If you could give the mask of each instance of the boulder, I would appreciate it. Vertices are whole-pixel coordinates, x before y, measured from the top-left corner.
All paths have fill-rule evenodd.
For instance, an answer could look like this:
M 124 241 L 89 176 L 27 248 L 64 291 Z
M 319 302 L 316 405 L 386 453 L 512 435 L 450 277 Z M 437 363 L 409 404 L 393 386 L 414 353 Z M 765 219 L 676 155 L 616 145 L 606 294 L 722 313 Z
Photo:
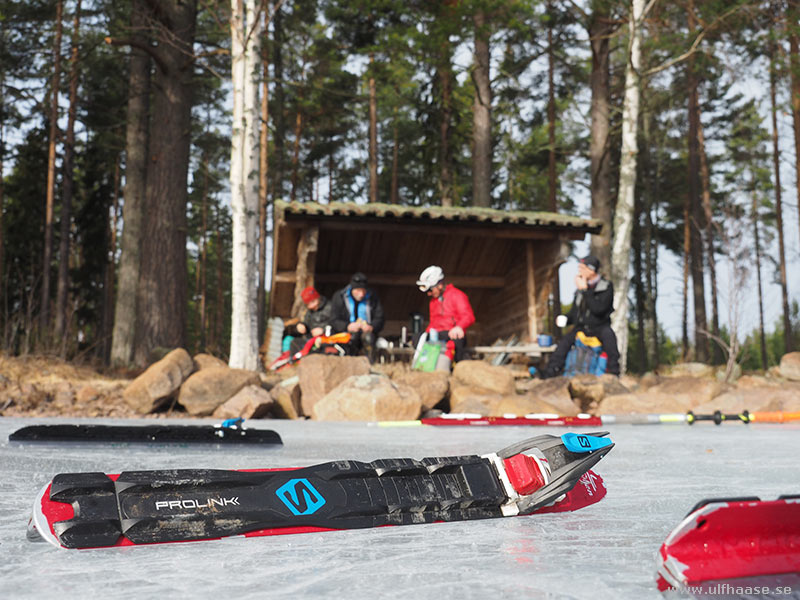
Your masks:
M 318 401 L 345 380 L 352 376 L 369 374 L 370 370 L 369 360 L 364 356 L 337 356 L 318 354 L 313 354 L 305 357 L 298 364 L 298 374 L 301 393 L 301 406 L 303 415 L 310 416 L 314 406 Z
M 512 371 L 503 367 L 491 365 L 485 361 L 471 360 L 457 362 L 453 370 L 453 386 L 458 385 L 470 387 L 501 395 L 511 395 L 515 393 L 515 379 Z
M 564 377 L 557 377 L 542 381 L 535 387 L 529 393 L 531 397 L 538 400 L 546 403 L 552 406 L 557 410 L 553 411 L 560 416 L 575 416 L 581 412 L 580 409 L 573 400 L 569 390 L 569 384 L 570 380 Z
M 206 368 L 215 367 L 224 367 L 228 366 L 226 362 L 210 354 L 204 353 L 196 354 L 193 359 L 196 372 Z
M 280 418 L 295 419 L 300 418 L 302 410 L 301 407 L 301 393 L 298 375 L 283 381 L 271 389 L 270 394 L 274 401 L 274 411 Z
M 483 416 L 493 416 L 498 415 L 498 406 L 505 396 L 500 394 L 492 393 L 488 393 L 483 390 L 459 384 L 455 380 L 452 384 L 450 395 L 450 414 L 477 414 Z
M 727 390 L 728 386 L 715 379 L 700 378 L 685 376 L 662 378 L 659 384 L 649 388 L 647 392 L 649 394 L 674 395 L 678 396 L 689 395 L 694 398 L 694 403 L 699 405 L 712 400 L 715 397 Z
M 497 405 L 496 410 L 496 416 L 503 416 L 512 415 L 520 417 L 530 414 L 561 414 L 559 410 L 551 404 L 539 398 L 529 394 L 530 395 L 524 395 L 504 396 Z
M 166 403 L 181 386 L 194 369 L 193 360 L 186 350 L 179 348 L 168 353 L 164 358 L 153 364 L 138 377 L 128 385 L 123 394 L 123 398 L 130 407 L 141 414 L 146 414 L 158 409 Z
M 699 405 L 699 403 L 692 393 L 676 394 L 670 394 L 649 390 L 644 392 L 608 396 L 598 405 L 597 414 L 615 415 L 631 413 L 685 413 Z
M 688 362 L 686 363 L 679 363 L 671 366 L 668 370 L 668 374 L 674 377 L 678 376 L 701 377 L 714 377 L 715 367 L 703 363 L 695 362 Z
M 268 415 L 274 403 L 274 401 L 270 394 L 259 385 L 248 385 L 242 389 L 215 410 L 212 415 L 216 418 L 223 419 L 239 418 L 250 419 L 261 418 Z
M 81 405 L 87 404 L 96 400 L 101 396 L 101 392 L 97 388 L 90 384 L 88 384 L 83 386 L 77 391 L 75 399 L 76 404 Z
M 740 364 L 734 363 L 731 368 L 730 376 L 727 373 L 727 365 L 724 365 L 716 367 L 715 376 L 718 381 L 729 383 L 735 383 L 742 375 L 742 369 Z
M 790 352 L 782 356 L 779 367 L 780 376 L 791 381 L 800 381 L 800 352 Z
M 778 381 L 772 378 L 758 375 L 745 375 L 736 380 L 736 388 L 739 389 L 764 388 L 779 388 L 780 384 Z
M 620 382 L 619 378 L 613 375 L 605 375 L 599 376 L 585 374 L 576 376 L 570 379 L 568 388 L 574 404 L 579 406 L 582 412 L 593 412 L 606 396 L 610 395 L 630 393 L 630 390 Z
M 737 388 L 720 395 L 707 402 L 696 407 L 693 411 L 699 414 L 707 414 L 719 410 L 724 413 L 735 414 L 747 410 L 751 412 L 766 412 L 779 411 L 792 412 L 800 410 L 800 386 L 787 385 L 780 387 L 769 386 L 765 387 Z
M 655 386 L 659 384 L 663 378 L 655 373 L 651 372 L 647 372 L 640 378 L 639 383 L 639 387 L 641 390 L 645 390 Z
M 392 377 L 392 381 L 412 387 L 420 397 L 422 402 L 422 410 L 426 411 L 431 409 L 438 405 L 446 396 L 450 387 L 450 377 L 448 373 L 437 371 L 432 372 L 410 371 L 401 371 Z
M 324 421 L 382 421 L 413 420 L 419 418 L 422 403 L 420 397 L 412 387 L 394 382 L 386 376 L 368 374 L 351 376 L 314 404 L 312 415 L 314 419 Z
M 189 377 L 181 388 L 177 401 L 193 416 L 205 416 L 213 414 L 216 409 L 232 397 L 243 388 L 250 385 L 259 385 L 259 377 L 257 372 L 241 369 L 234 369 L 227 367 L 210 367 L 197 372 Z

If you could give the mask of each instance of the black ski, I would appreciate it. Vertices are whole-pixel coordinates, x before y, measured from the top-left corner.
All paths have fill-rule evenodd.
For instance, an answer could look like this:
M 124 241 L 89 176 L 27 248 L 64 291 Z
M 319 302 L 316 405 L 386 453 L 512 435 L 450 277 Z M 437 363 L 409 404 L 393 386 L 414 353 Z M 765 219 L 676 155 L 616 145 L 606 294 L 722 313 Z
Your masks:
M 292 470 L 243 471 L 197 470 L 135 471 L 112 476 L 101 473 L 58 474 L 42 491 L 34 506 L 32 525 L 47 541 L 70 549 L 206 539 L 242 534 L 271 535 L 285 529 L 345 529 L 477 519 L 528 514 L 561 499 L 614 445 L 604 432 L 583 435 L 539 436 L 488 455 L 406 459 L 385 459 L 368 463 L 345 460 Z
M 250 428 L 246 429 L 235 426 L 161 425 L 126 426 L 116 425 L 94 425 L 61 424 L 57 425 L 35 425 L 22 428 L 9 435 L 9 442 L 31 442 L 60 443 L 65 442 L 84 443 L 211 444 L 245 444 L 268 445 L 283 444 L 280 435 L 275 431 Z

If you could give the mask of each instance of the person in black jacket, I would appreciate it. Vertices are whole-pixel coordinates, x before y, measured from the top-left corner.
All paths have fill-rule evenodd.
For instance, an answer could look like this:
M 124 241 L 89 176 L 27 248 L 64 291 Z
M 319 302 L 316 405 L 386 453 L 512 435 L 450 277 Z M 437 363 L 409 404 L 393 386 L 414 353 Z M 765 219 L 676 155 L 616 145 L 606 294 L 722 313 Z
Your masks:
M 332 307 L 332 326 L 336 332 L 351 332 L 351 350 L 357 354 L 363 351 L 372 361 L 375 342 L 384 325 L 384 314 L 382 305 L 375 291 L 367 287 L 367 277 L 361 272 L 354 274 L 349 285 L 337 291 L 331 299 Z
M 588 336 L 594 336 L 599 339 L 608 357 L 606 372 L 619 376 L 619 355 L 616 337 L 610 325 L 610 316 L 614 309 L 613 304 L 614 295 L 613 284 L 599 273 L 600 263 L 596 256 L 590 255 L 580 260 L 576 280 L 576 291 L 572 307 L 567 316 L 559 315 L 556 319 L 556 325 L 560 327 L 571 324 L 575 324 L 574 328 L 560 339 L 555 350 L 549 359 L 547 367 L 541 375 L 546 378 L 558 376 L 563 369 L 567 355 L 574 342 L 578 331 L 582 331 Z

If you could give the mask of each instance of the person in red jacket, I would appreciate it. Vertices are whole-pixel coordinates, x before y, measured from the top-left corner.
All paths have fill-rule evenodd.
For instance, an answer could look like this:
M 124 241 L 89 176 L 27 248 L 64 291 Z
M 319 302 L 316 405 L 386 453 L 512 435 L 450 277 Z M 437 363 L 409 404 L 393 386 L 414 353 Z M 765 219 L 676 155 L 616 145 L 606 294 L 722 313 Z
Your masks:
M 433 331 L 442 333 L 447 332 L 447 338 L 454 344 L 454 363 L 466 358 L 466 329 L 475 322 L 472 307 L 466 294 L 451 284 L 445 284 L 443 270 L 438 266 L 433 265 L 426 268 L 421 274 L 416 285 L 431 298 L 429 306 L 429 324 L 426 330 L 429 334 Z

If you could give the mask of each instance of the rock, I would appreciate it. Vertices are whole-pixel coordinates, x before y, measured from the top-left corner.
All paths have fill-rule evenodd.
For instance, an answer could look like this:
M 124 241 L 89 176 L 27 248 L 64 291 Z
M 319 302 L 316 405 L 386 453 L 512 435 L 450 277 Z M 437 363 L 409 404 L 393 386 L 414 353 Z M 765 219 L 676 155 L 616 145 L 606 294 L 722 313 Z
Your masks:
M 695 408 L 699 403 L 691 393 L 677 394 L 670 394 L 649 390 L 644 392 L 608 396 L 601 402 L 597 410 L 597 414 L 616 415 L 631 413 L 685 413 Z
M 143 373 L 128 385 L 123 394 L 124 401 L 140 414 L 147 414 L 163 406 L 180 387 L 193 370 L 194 366 L 193 360 L 186 350 L 179 348 L 167 354 L 164 358 L 153 364 Z
M 483 416 L 493 416 L 498 414 L 498 407 L 504 396 L 500 394 L 487 393 L 483 390 L 459 384 L 455 380 L 452 384 L 450 396 L 450 414 L 477 414 Z
M 197 372 L 186 380 L 179 392 L 178 401 L 186 410 L 190 414 L 194 416 L 205 416 L 210 415 L 221 405 L 247 385 L 259 385 L 260 380 L 256 372 L 243 369 L 234 369 L 227 367 L 210 367 Z
M 221 419 L 239 418 L 250 419 L 261 418 L 268 415 L 274 403 L 273 399 L 269 393 L 258 385 L 248 385 L 242 389 L 220 406 L 213 413 L 213 417 Z
M 780 388 L 780 383 L 774 379 L 768 377 L 756 375 L 745 375 L 736 380 L 736 388 L 739 389 L 762 388 Z
M 351 376 L 314 404 L 312 415 L 314 419 L 324 421 L 382 421 L 413 420 L 419 417 L 422 403 L 420 397 L 412 387 L 394 382 L 387 377 L 379 375 L 368 374 Z
M 53 393 L 53 398 L 52 402 L 55 407 L 62 411 L 71 408 L 76 400 L 75 393 L 71 386 L 68 384 L 64 384 L 59 386 Z
M 707 402 L 700 405 L 693 409 L 697 414 L 707 414 L 719 410 L 724 413 L 735 414 L 747 410 L 751 412 L 770 412 L 777 411 L 792 412 L 800 410 L 800 386 L 793 386 L 787 385 L 779 388 L 770 386 L 766 387 L 737 388 L 720 395 Z
M 737 381 L 742 375 L 742 368 L 738 363 L 734 363 L 731 369 L 730 376 L 726 378 L 727 366 L 723 365 L 723 366 L 716 367 L 715 376 L 718 381 L 729 383 L 733 383 Z
M 210 354 L 204 353 L 199 353 L 193 358 L 195 370 L 196 371 L 212 367 L 227 367 L 228 365 L 222 360 Z
M 681 376 L 698 377 L 714 377 L 714 367 L 703 363 L 695 362 L 688 362 L 686 363 L 679 363 L 670 367 L 668 370 L 668 374 L 673 377 Z
M 530 392 L 531 397 L 551 405 L 556 409 L 554 412 L 560 416 L 575 416 L 581 412 L 579 408 L 573 400 L 569 390 L 569 379 L 562 377 L 557 377 L 542 381 L 535 387 Z
M 432 372 L 410 371 L 402 371 L 392 377 L 392 381 L 412 387 L 420 397 L 422 402 L 422 410 L 426 411 L 431 409 L 438 405 L 446 396 L 450 387 L 450 377 L 447 373 L 439 371 Z
M 791 381 L 800 381 L 800 352 L 790 352 L 782 356 L 779 367 L 780 376 Z
M 280 418 L 297 419 L 301 417 L 301 392 L 299 382 L 299 377 L 296 376 L 285 380 L 271 389 L 270 394 L 275 403 L 274 407 L 274 411 Z
M 568 388 L 574 404 L 579 406 L 582 412 L 593 412 L 607 395 L 631 393 L 629 389 L 623 385 L 617 377 L 609 374 L 600 376 L 588 375 L 579 375 L 570 379 Z
M 259 373 L 260 383 L 261 381 L 261 387 L 268 391 L 286 379 L 278 373 L 274 372 L 270 372 L 268 373 Z
M 639 383 L 639 387 L 642 391 L 658 385 L 663 378 L 656 374 L 652 372 L 647 372 L 640 378 Z
M 615 378 L 622 388 L 626 389 L 625 393 L 630 392 L 634 392 L 642 389 L 638 378 L 626 374 L 619 377 Z
M 85 404 L 92 402 L 96 400 L 101 396 L 101 392 L 91 385 L 83 385 L 78 391 L 75 398 L 75 401 L 79 406 Z
M 301 392 L 301 400 L 302 414 L 308 416 L 312 415 L 312 409 L 319 400 L 351 376 L 368 374 L 370 370 L 369 360 L 363 356 L 335 356 L 319 354 L 311 354 L 299 361 L 298 373 Z
M 540 398 L 530 395 L 524 395 L 504 396 L 498 404 L 496 408 L 496 416 L 503 416 L 512 415 L 522 417 L 529 414 L 560 414 L 559 409 Z
M 484 361 L 467 360 L 456 363 L 453 371 L 454 384 L 485 390 L 492 393 L 502 395 L 511 395 L 515 393 L 515 379 L 512 371 L 503 367 L 491 365 Z
M 699 405 L 711 400 L 725 391 L 728 386 L 714 379 L 699 378 L 687 376 L 662 378 L 660 383 L 648 389 L 646 393 L 651 394 L 675 395 L 679 396 L 684 395 L 688 395 L 694 397 L 694 404 Z

